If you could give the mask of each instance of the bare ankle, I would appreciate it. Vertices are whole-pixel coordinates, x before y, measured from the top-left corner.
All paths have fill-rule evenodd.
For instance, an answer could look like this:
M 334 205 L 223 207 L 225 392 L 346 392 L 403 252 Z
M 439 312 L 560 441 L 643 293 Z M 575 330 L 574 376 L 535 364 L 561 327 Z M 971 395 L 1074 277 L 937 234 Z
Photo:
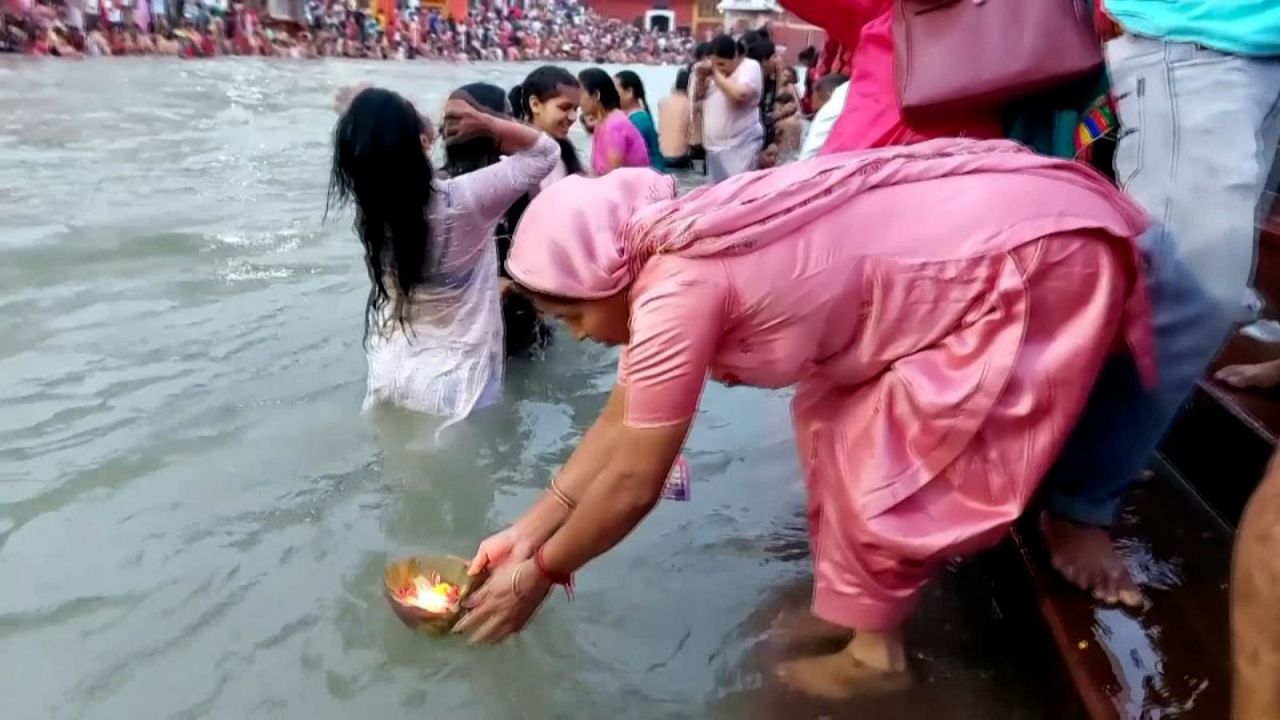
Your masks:
M 901 633 L 897 631 L 887 632 L 878 632 L 858 631 L 846 649 L 851 656 L 864 665 L 887 672 L 900 672 L 906 670 L 905 653 Z

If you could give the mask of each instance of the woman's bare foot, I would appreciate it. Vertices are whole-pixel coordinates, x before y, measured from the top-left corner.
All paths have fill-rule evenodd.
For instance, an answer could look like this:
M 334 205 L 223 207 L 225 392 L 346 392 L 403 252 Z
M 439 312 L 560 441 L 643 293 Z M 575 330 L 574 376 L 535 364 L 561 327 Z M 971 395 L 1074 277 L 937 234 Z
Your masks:
M 1121 604 L 1131 607 L 1140 607 L 1143 603 L 1143 596 L 1115 546 L 1107 529 L 1075 523 L 1045 511 L 1040 516 L 1040 528 L 1053 565 L 1068 581 L 1093 595 L 1095 599 L 1110 604 Z
M 843 700 L 857 695 L 892 692 L 904 689 L 909 683 L 901 637 L 897 634 L 859 633 L 845 648 L 836 653 L 793 660 L 782 663 L 775 669 L 776 678 L 791 689 L 811 697 L 832 701 Z
M 1232 387 L 1243 389 L 1270 389 L 1280 384 L 1280 359 L 1262 363 L 1233 365 L 1227 366 L 1217 371 L 1214 376 L 1216 380 Z

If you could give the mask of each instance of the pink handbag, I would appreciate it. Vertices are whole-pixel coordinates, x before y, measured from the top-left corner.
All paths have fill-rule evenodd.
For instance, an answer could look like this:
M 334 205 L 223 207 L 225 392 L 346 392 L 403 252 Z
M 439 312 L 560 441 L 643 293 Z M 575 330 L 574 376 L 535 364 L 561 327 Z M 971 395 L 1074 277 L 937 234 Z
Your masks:
M 989 109 L 1046 88 L 1090 74 L 1103 66 L 1103 56 L 1088 0 L 895 0 L 893 22 L 895 65 L 894 69 L 900 105 L 907 119 L 926 118 L 945 111 Z

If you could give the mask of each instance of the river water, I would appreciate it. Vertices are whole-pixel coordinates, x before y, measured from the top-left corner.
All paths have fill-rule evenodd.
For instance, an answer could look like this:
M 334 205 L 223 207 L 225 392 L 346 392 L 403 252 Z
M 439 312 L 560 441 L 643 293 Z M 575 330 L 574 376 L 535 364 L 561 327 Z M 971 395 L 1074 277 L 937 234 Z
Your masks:
M 688 451 L 695 478 L 691 503 L 664 502 L 629 540 L 581 573 L 575 603 L 555 595 L 524 634 L 500 647 L 473 649 L 454 639 L 413 635 L 394 619 L 381 596 L 381 568 L 390 557 L 422 551 L 469 554 L 480 539 L 511 521 L 538 494 L 602 405 L 613 376 L 614 353 L 560 338 L 543 361 L 511 368 L 505 406 L 474 420 L 438 450 L 411 416 L 361 417 L 365 370 L 360 334 L 366 279 L 348 216 L 321 223 L 335 88 L 365 79 L 399 90 L 435 116 L 449 90 L 467 81 L 518 82 L 529 66 L 349 62 L 116 60 L 66 62 L 0 59 L 0 694 L 3 718 L 593 718 L 776 717 L 1043 718 L 1065 713 L 1032 646 L 991 598 L 986 576 L 971 566 L 946 573 L 910 627 L 918 687 L 902 696 L 823 707 L 786 694 L 768 675 L 774 661 L 799 651 L 770 628 L 779 613 L 804 608 L 810 579 L 798 473 L 784 394 L 709 387 Z M 642 71 L 653 98 L 670 86 L 673 69 Z

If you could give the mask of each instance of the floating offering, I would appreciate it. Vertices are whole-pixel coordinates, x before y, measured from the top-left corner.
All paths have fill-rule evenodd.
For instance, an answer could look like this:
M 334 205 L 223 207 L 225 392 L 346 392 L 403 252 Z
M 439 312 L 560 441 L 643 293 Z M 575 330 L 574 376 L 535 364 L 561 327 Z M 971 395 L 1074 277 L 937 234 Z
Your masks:
M 461 615 L 463 598 L 478 584 L 477 579 L 467 575 L 468 560 L 454 556 L 440 555 L 425 555 L 411 557 L 389 563 L 384 572 L 385 596 L 399 619 L 411 628 L 442 632 L 450 628 Z
M 447 613 L 456 612 L 460 605 L 460 587 L 454 584 L 442 581 L 438 573 L 432 573 L 430 578 L 416 576 L 411 583 L 404 586 L 396 591 L 396 599 L 404 604 L 414 606 L 435 613 Z

